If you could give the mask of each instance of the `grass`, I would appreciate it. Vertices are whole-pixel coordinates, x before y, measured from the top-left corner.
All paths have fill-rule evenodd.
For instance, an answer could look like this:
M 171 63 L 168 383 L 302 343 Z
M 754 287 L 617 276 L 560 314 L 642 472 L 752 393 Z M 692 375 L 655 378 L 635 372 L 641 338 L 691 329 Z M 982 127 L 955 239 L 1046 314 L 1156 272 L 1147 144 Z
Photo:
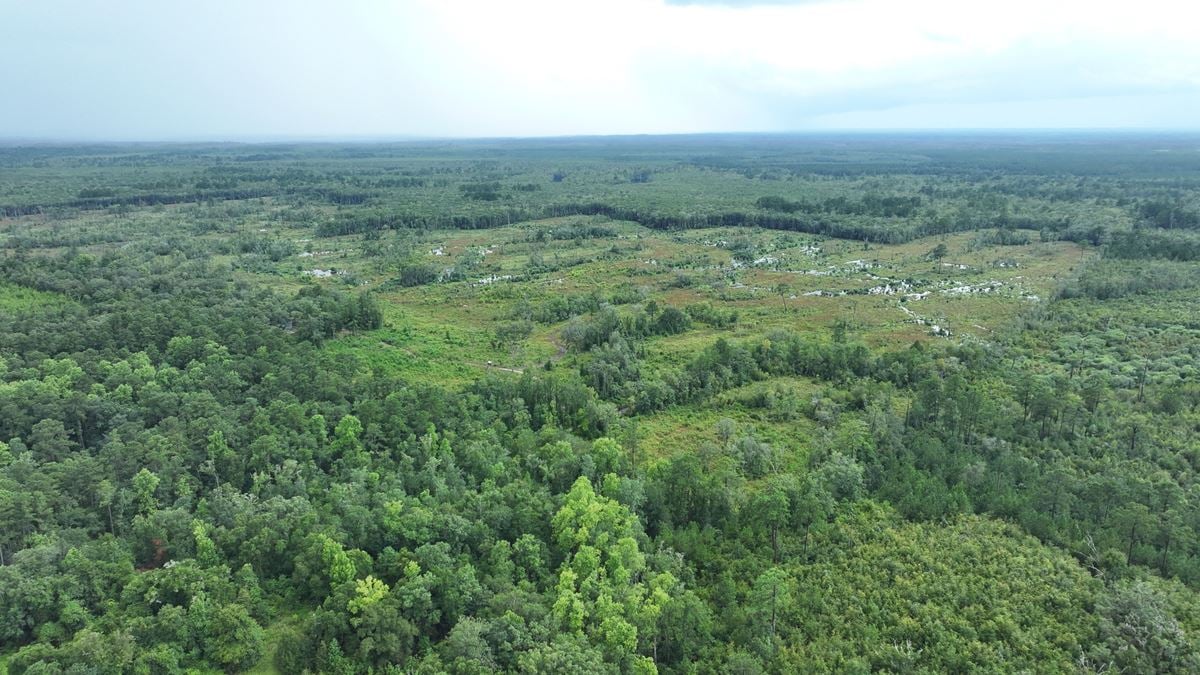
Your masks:
M 816 425 L 805 417 L 797 415 L 775 420 L 767 411 L 745 405 L 746 399 L 770 389 L 785 392 L 803 403 L 822 390 L 820 385 L 806 378 L 778 377 L 767 381 L 753 383 L 726 391 L 711 400 L 700 404 L 681 406 L 639 417 L 637 429 L 638 449 L 642 459 L 651 463 L 685 452 L 693 452 L 706 443 L 718 444 L 717 423 L 724 418 L 732 419 L 741 434 L 749 433 L 775 447 L 784 466 L 799 466 L 806 460 L 810 448 L 805 440 L 815 435 Z
M 587 357 L 566 354 L 560 336 L 566 322 L 532 325 L 526 338 L 513 328 L 523 312 L 560 298 L 587 294 L 684 308 L 702 302 L 739 315 L 736 325 L 718 328 L 696 323 L 685 334 L 647 339 L 639 346 L 649 368 L 678 367 L 720 337 L 751 341 L 777 329 L 826 336 L 841 321 L 857 339 L 886 350 L 946 338 L 932 334 L 931 325 L 949 328 L 952 340 L 988 340 L 1045 299 L 1093 253 L 1071 242 L 1042 242 L 1039 231 L 1024 230 L 1028 245 L 984 245 L 979 231 L 941 235 L 893 245 L 836 239 L 789 231 L 723 227 L 669 231 L 593 215 L 547 218 L 483 230 L 440 229 L 384 230 L 373 236 L 316 237 L 318 224 L 369 209 L 386 212 L 472 215 L 510 208 L 534 211 L 546 204 L 595 201 L 652 212 L 701 214 L 755 209 L 754 200 L 766 194 L 811 201 L 841 196 L 854 201 L 866 193 L 917 193 L 929 180 L 898 165 L 877 174 L 830 179 L 782 168 L 757 151 L 736 155 L 736 170 L 713 167 L 703 152 L 690 161 L 687 146 L 651 144 L 639 149 L 575 148 L 568 156 L 533 146 L 499 163 L 480 162 L 481 147 L 395 149 L 370 157 L 296 154 L 259 164 L 253 173 L 237 172 L 240 187 L 269 186 L 298 162 L 318 176 L 386 175 L 399 166 L 423 178 L 421 185 L 373 192 L 370 205 L 352 208 L 281 194 L 260 198 L 58 213 L 5 220 L 0 226 L 0 241 L 16 238 L 36 243 L 38 255 L 63 251 L 71 245 L 95 254 L 126 245 L 154 245 L 166 251 L 199 247 L 219 266 L 229 266 L 237 279 L 291 294 L 312 283 L 377 293 L 386 317 L 383 329 L 328 340 L 326 350 L 357 356 L 366 369 L 416 382 L 462 386 L 497 367 L 516 373 L 552 361 L 571 368 Z M 1126 228 L 1127 211 L 1107 205 L 1012 197 L 1012 213 L 1041 218 L 1074 218 Z M 414 263 L 461 270 L 462 280 L 405 288 L 395 283 L 402 266 Z M 0 285 L 0 311 L 26 311 L 64 301 L 53 294 Z M 885 158 L 833 148 L 794 148 L 788 151 L 817 167 L 837 157 L 871 165 Z M 950 193 L 923 201 L 926 217 L 954 218 L 978 208 Z M 506 186 L 501 203 L 466 200 L 459 186 L 494 179 Z M 77 188 L 94 187 L 94 170 L 54 160 L 39 172 L 80 179 Z M 141 179 L 136 172 L 107 172 L 114 195 L 135 194 Z M 242 252 L 241 242 L 258 239 L 279 243 L 284 253 L 271 258 Z M 168 177 L 182 189 L 210 175 L 172 168 Z M 35 196 L 32 185 L 0 184 L 17 204 Z M 626 173 L 644 169 L 652 173 L 649 183 L 630 183 Z M 315 280 L 304 271 L 331 268 L 340 274 Z M 930 158 L 916 153 L 900 164 L 926 165 Z M 927 253 L 944 243 L 947 256 L 932 262 Z M 71 194 L 46 194 L 39 200 L 67 199 Z M 512 190 L 518 183 L 538 186 L 529 192 Z M 567 177 L 558 183 L 549 178 L 560 169 Z
M 737 324 L 717 329 L 697 322 L 684 334 L 648 339 L 642 346 L 650 367 L 681 365 L 718 338 L 754 339 L 777 329 L 828 336 L 835 322 L 846 322 L 853 336 L 877 348 L 902 348 L 914 342 L 947 339 L 931 334 L 931 323 L 951 329 L 951 339 L 989 339 L 1035 303 L 1051 297 L 1058 285 L 1092 254 L 1069 242 L 1041 242 L 1038 232 L 1026 231 L 1031 243 L 1017 246 L 978 245 L 977 231 L 929 237 L 897 245 L 872 244 L 776 230 L 725 227 L 666 232 L 602 217 L 577 216 L 530 221 L 486 230 L 385 231 L 375 240 L 356 235 L 316 238 L 312 224 L 337 215 L 337 208 L 319 204 L 305 206 L 308 222 L 294 221 L 295 208 L 270 198 L 212 204 L 186 204 L 136 209 L 132 213 L 88 212 L 52 219 L 38 216 L 7 222 L 0 235 L 41 238 L 52 244 L 63 233 L 117 232 L 119 240 L 84 246 L 92 254 L 154 237 L 208 248 L 215 265 L 230 266 L 236 278 L 291 294 L 312 283 L 377 293 L 386 314 L 383 329 L 328 340 L 326 350 L 356 355 L 367 369 L 413 381 L 462 387 L 494 366 L 517 372 L 566 357 L 560 336 L 566 322 L 533 325 L 527 338 L 502 337 L 525 307 L 536 308 L 557 298 L 595 294 L 604 300 L 616 296 L 683 308 L 702 302 L 739 315 Z M 724 178 L 691 168 L 662 171 L 651 184 L 610 186 L 595 166 L 572 173 L 571 185 L 549 184 L 545 189 L 576 195 L 585 179 L 606 194 L 615 191 L 666 208 L 666 195 L 712 193 L 711 200 L 737 202 Z M 404 288 L 392 283 L 405 261 L 450 268 L 476 258 L 462 280 Z M 0 311 L 19 312 L 67 301 L 57 295 L 0 285 Z M 287 242 L 293 252 L 277 260 L 239 252 L 234 242 L 253 236 Z M 342 275 L 315 280 L 302 272 L 313 268 L 338 270 Z M 940 243 L 949 251 L 942 261 L 929 261 L 927 253 Z M 889 286 L 901 292 L 871 294 L 871 290 Z M 928 295 L 900 302 L 907 292 Z M 844 187 L 820 189 L 842 195 Z
M 845 321 L 855 336 L 876 347 L 902 348 L 916 341 L 943 339 L 931 334 L 931 323 L 950 328 L 954 339 L 987 339 L 1037 302 L 1051 297 L 1059 283 L 1091 255 L 1086 249 L 1068 242 L 1039 242 L 1038 232 L 1027 232 L 1032 243 L 1018 246 L 977 246 L 975 231 L 926 238 L 899 245 L 868 244 L 790 232 L 744 228 L 713 228 L 671 232 L 598 217 L 553 218 L 486 230 L 438 230 L 384 233 L 377 241 L 356 235 L 316 239 L 310 226 L 288 223 L 281 207 L 266 199 L 246 205 L 222 204 L 231 220 L 194 240 L 225 251 L 232 237 L 259 236 L 290 241 L 296 253 L 274 262 L 232 250 L 214 255 L 214 263 L 233 266 L 235 277 L 291 294 L 310 282 L 377 292 L 385 313 L 385 328 L 328 341 L 329 351 L 356 355 L 368 369 L 413 381 L 458 386 L 472 382 L 493 365 L 519 372 L 564 357 L 560 334 L 565 323 L 534 325 L 527 339 L 499 339 L 520 306 L 536 307 L 561 296 L 595 294 L 604 299 L 617 294 L 681 308 L 705 302 L 723 311 L 736 310 L 740 319 L 733 327 L 713 328 L 699 323 L 684 334 L 646 340 L 645 356 L 651 366 L 680 365 L 718 338 L 751 339 L 777 329 L 826 335 L 837 321 Z M 479 259 L 462 280 L 406 288 L 390 283 L 396 275 L 401 258 L 450 269 L 473 255 Z M 197 204 L 142 209 L 124 218 L 121 231 L 136 239 L 159 227 L 170 236 L 173 219 L 184 215 L 202 221 L 208 211 Z M 57 295 L 0 285 L 0 311 L 24 311 L 62 301 Z M 108 229 L 123 216 L 92 212 L 78 216 L 81 231 Z M 314 280 L 302 271 L 315 268 L 339 270 L 343 275 Z M 587 229 L 607 234 L 578 240 L 554 237 Z M 926 254 L 941 242 L 949 252 L 942 261 L 930 261 Z M 21 222 L 28 229 L 62 229 L 63 223 Z M 906 293 L 928 293 L 918 300 L 900 301 Z M 870 292 L 888 286 L 900 291 L 885 295 Z

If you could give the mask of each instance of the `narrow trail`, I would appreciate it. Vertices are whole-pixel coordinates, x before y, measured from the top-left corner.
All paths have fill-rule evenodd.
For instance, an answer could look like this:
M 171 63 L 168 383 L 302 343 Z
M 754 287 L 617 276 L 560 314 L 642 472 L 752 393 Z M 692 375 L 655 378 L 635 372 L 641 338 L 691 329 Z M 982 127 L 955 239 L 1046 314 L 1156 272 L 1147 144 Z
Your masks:
M 505 367 L 488 362 L 484 363 L 471 361 L 463 361 L 465 364 L 488 370 L 496 370 L 518 374 L 523 374 L 525 369 L 517 368 Z

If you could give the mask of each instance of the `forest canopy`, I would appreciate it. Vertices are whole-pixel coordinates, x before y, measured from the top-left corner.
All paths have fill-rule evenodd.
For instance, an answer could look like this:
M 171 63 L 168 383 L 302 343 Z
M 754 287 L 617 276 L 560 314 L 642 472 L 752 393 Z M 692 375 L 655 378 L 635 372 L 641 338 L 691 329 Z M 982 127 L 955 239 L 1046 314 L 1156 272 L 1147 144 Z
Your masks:
M 1157 151 L 1196 140 L 1149 135 L 1096 139 L 738 137 L 328 145 L 0 147 L 0 669 L 11 673 L 337 672 L 342 673 L 1195 672 L 1200 669 L 1200 328 L 1199 157 Z

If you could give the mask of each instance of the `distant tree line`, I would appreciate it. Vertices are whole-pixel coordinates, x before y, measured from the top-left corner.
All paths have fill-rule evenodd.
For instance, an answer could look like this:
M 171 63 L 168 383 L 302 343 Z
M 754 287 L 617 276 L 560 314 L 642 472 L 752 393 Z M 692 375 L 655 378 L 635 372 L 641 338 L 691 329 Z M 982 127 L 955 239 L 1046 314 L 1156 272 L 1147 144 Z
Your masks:
M 777 196 L 765 196 L 758 199 L 755 204 L 759 209 L 778 211 L 786 213 L 800 213 L 816 214 L 831 213 L 849 215 L 864 215 L 890 218 L 915 216 L 922 203 L 922 198 L 918 196 L 889 196 L 868 194 L 857 200 L 851 200 L 842 196 L 815 201 L 795 201 Z
M 671 230 L 719 227 L 753 227 L 809 233 L 848 239 L 886 243 L 901 243 L 930 234 L 969 229 L 974 225 L 955 226 L 950 223 L 913 223 L 884 225 L 841 221 L 815 217 L 799 217 L 773 213 L 730 212 L 709 214 L 667 214 L 613 206 L 595 202 L 550 205 L 539 209 L 512 209 L 473 215 L 423 215 L 381 211 L 345 214 L 318 225 L 316 229 L 317 236 L 328 237 L 363 233 L 385 229 L 484 229 L 507 226 L 519 222 L 569 216 L 604 216 L 617 220 L 631 221 L 652 229 Z

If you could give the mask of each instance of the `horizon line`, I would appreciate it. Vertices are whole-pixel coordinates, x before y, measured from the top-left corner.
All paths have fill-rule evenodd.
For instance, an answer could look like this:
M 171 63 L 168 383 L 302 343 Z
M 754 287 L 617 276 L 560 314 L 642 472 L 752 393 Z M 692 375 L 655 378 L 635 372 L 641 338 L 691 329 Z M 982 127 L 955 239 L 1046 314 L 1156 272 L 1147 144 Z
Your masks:
M 1041 135 L 1052 134 L 1075 135 L 1118 134 L 1122 135 L 1191 134 L 1200 135 L 1200 127 L 899 127 L 858 128 L 846 128 L 742 131 L 640 132 L 530 135 L 450 135 L 386 134 L 247 134 L 144 137 L 78 137 L 41 135 L 25 136 L 0 136 L 0 146 L 41 145 L 175 145 L 198 144 L 229 145 L 255 145 L 279 143 L 318 144 L 414 143 L 431 142 L 508 141 L 537 141 L 597 139 L 672 138 L 728 136 L 830 136 L 895 134 L 900 135 L 947 136 L 973 134 L 1018 135 Z

